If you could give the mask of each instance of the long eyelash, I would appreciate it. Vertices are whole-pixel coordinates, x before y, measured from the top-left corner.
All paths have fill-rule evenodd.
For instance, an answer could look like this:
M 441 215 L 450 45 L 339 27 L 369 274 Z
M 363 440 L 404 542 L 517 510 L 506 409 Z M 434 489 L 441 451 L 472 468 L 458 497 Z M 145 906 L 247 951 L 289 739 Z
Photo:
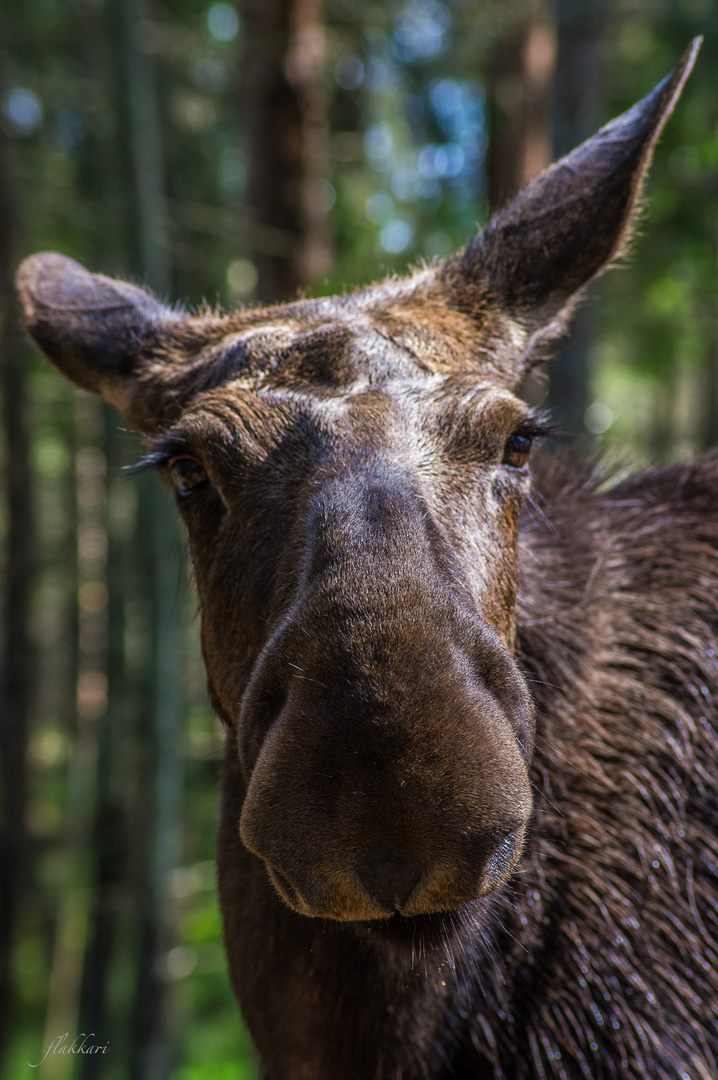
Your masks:
M 139 461 L 131 465 L 124 466 L 123 470 L 128 476 L 133 477 L 144 473 L 158 470 L 166 465 L 169 459 L 166 454 L 157 452 L 145 456 Z
M 137 463 L 124 467 L 129 476 L 134 476 L 164 468 L 172 457 L 189 452 L 189 445 L 182 437 L 161 435 L 150 439 L 156 448 Z
M 521 435 L 533 438 L 544 438 L 554 436 L 559 436 L 565 433 L 553 420 L 548 412 L 540 410 L 533 410 L 520 424 L 512 434 Z

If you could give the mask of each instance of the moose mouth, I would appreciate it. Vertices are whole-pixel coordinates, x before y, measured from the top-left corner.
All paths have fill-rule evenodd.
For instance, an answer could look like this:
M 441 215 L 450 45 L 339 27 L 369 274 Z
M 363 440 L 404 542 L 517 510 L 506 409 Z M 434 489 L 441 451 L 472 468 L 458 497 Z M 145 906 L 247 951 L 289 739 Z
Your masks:
M 438 951 L 453 967 L 456 959 L 465 954 L 464 940 L 474 940 L 495 921 L 494 913 L 507 877 L 506 871 L 510 870 L 520 852 L 522 845 L 514 833 L 509 833 L 498 847 L 487 867 L 488 877 L 494 879 L 493 885 L 485 881 L 481 896 L 447 909 L 423 914 L 406 915 L 397 910 L 387 918 L 353 923 L 355 930 L 371 944 L 389 946 L 401 956 L 411 958 L 412 966 L 420 959 Z
M 505 833 L 476 877 L 471 872 L 472 884 L 465 878 L 462 886 L 459 867 L 454 868 L 457 874 L 446 878 L 441 889 L 428 885 L 424 872 L 409 859 L 397 864 L 399 875 L 391 878 L 392 865 L 387 868 L 385 859 L 376 860 L 380 870 L 389 875 L 389 887 L 384 881 L 381 873 L 375 878 L 370 875 L 375 863 L 368 862 L 364 869 L 364 880 L 353 874 L 353 886 L 361 884 L 360 890 L 325 894 L 303 890 L 273 862 L 265 857 L 263 861 L 268 876 L 280 898 L 297 913 L 313 918 L 326 918 L 366 928 L 369 933 L 378 929 L 381 934 L 399 938 L 418 929 L 431 936 L 435 924 L 440 927 L 442 936 L 446 938 L 447 928 L 456 928 L 462 922 L 462 914 L 478 902 L 494 893 L 509 879 L 521 856 L 525 829 L 522 825 Z M 403 884 L 406 895 L 403 901 L 397 888 Z M 405 873 L 408 866 L 411 875 L 410 882 Z
M 495 893 L 507 882 L 521 857 L 525 835 L 525 823 L 515 822 L 516 827 L 501 830 L 503 835 L 489 834 L 473 846 L 473 859 L 435 865 L 435 872 L 408 857 L 388 854 L 362 863 L 342 880 L 326 883 L 324 890 L 311 889 L 311 878 L 298 882 L 274 861 L 265 856 L 263 860 L 266 872 L 280 898 L 297 913 L 312 918 L 329 919 L 364 928 L 368 934 L 377 933 L 387 939 L 410 942 L 418 931 L 423 940 L 432 941 L 437 933 L 444 940 L 465 922 L 465 914 L 475 911 L 475 904 Z
M 447 962 L 453 969 L 460 961 L 468 959 L 466 944 L 469 940 L 474 942 L 495 923 L 496 893 L 471 901 L 450 910 L 406 917 L 398 912 L 385 919 L 360 922 L 350 924 L 359 937 L 370 947 L 390 950 L 397 960 L 409 962 L 413 968 L 436 955 L 442 967 Z

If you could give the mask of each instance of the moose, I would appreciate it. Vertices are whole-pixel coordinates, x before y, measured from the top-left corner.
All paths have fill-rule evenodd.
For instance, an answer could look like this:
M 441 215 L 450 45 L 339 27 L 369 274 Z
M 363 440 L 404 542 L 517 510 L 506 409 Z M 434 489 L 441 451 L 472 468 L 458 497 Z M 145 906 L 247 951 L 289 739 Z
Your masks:
M 201 612 L 201 635 L 211 700 L 227 732 L 218 864 L 219 886 L 231 976 L 267 1080 L 538 1080 L 588 1078 L 714 1080 L 718 1075 L 718 743 L 718 460 L 709 457 L 612 481 L 593 465 L 543 444 L 530 462 L 533 442 L 548 434 L 546 419 L 520 399 L 521 382 L 565 325 L 585 286 L 625 251 L 650 156 L 696 58 L 698 40 L 651 94 L 537 178 L 457 255 L 349 294 L 218 314 L 186 315 L 139 287 L 94 274 L 56 252 L 33 255 L 21 265 L 17 281 L 27 325 L 38 345 L 69 379 L 111 401 L 145 437 L 152 465 L 173 490 L 188 532 Z

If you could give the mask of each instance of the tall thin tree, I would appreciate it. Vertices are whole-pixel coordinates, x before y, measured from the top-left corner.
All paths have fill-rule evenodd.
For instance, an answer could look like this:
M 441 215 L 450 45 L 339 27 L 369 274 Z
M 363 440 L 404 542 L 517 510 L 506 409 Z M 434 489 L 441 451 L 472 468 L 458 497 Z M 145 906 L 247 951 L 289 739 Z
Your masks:
M 170 1072 L 169 1005 L 163 961 L 173 938 L 167 896 L 168 873 L 178 862 L 181 782 L 182 664 L 182 630 L 177 608 L 179 575 L 175 516 L 155 477 L 138 477 L 139 501 L 133 567 L 124 562 L 127 579 L 123 579 L 119 566 L 120 552 L 110 533 L 110 556 L 114 563 L 108 567 L 110 631 L 109 678 L 135 676 L 137 709 L 135 726 L 139 775 L 132 814 L 136 827 L 132 832 L 133 851 L 128 852 L 138 910 L 135 996 L 129 1037 L 128 1072 L 139 1080 L 164 1080 Z M 142 49 L 141 37 L 146 13 L 141 0 L 112 0 L 108 3 L 115 63 L 115 107 L 121 158 L 124 165 L 124 208 L 127 224 L 128 250 L 122 254 L 130 270 L 163 296 L 170 293 L 171 266 L 159 106 L 152 60 Z M 149 646 L 142 669 L 130 672 L 122 656 L 122 597 L 130 587 L 137 589 L 146 606 Z M 106 418 L 106 438 L 109 455 L 116 466 L 121 456 L 112 428 L 118 420 Z M 98 806 L 98 827 L 118 825 L 109 799 Z M 103 862 L 98 883 L 107 885 L 120 868 Z M 106 970 L 108 956 L 99 943 L 93 960 Z M 100 906 L 96 930 L 102 931 Z M 92 957 L 88 957 L 88 978 L 92 973 Z M 104 977 L 95 967 L 95 979 Z
M 34 665 L 29 627 L 34 541 L 27 378 L 27 353 L 14 306 L 13 277 L 18 255 L 17 205 L 11 181 L 7 134 L 0 124 L 0 390 L 5 438 L 4 454 L 7 527 L 5 547 L 5 586 L 2 602 L 2 654 L 0 658 L 0 790 L 2 794 L 2 816 L 0 820 L 0 1066 L 7 1047 L 15 1010 L 13 948 L 22 896 L 28 877 L 28 838 L 26 830 L 27 785 L 26 762 Z M 6 36 L 0 15 L 0 87 L 4 86 Z
M 586 0 L 580 5 L 570 0 L 558 0 L 556 8 L 558 36 L 558 47 L 554 99 L 554 156 L 559 158 L 592 134 L 600 122 L 603 80 L 603 31 L 606 18 L 606 0 Z M 589 349 L 592 336 L 593 318 L 590 307 L 584 306 L 574 315 L 568 336 L 562 341 L 550 366 L 550 401 L 557 419 L 569 430 L 579 434 L 584 431 L 584 417 L 589 401 Z
M 488 74 L 490 108 L 492 120 L 487 162 L 489 199 L 493 209 L 500 207 L 539 174 L 552 161 L 551 128 L 551 99 L 556 56 L 556 30 L 553 12 L 543 2 L 528 9 L 528 15 L 516 23 L 511 24 L 504 39 L 496 50 Z
M 258 271 L 258 295 L 264 301 L 292 299 L 328 268 L 330 252 L 321 184 L 326 161 L 326 103 L 319 79 L 323 54 L 323 32 L 320 0 L 243 0 L 242 8 L 244 43 L 244 90 L 246 106 L 249 165 L 249 211 L 256 227 L 251 234 L 252 256 Z

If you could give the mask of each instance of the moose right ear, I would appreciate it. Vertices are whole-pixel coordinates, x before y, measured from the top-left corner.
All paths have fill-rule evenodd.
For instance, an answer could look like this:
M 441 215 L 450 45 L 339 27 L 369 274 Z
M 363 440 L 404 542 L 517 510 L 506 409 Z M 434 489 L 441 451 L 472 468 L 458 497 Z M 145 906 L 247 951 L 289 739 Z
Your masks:
M 45 354 L 67 377 L 80 386 L 100 394 L 123 411 L 126 403 L 125 385 L 128 378 L 151 354 L 159 338 L 162 325 L 176 320 L 177 315 L 144 289 L 89 272 L 74 260 L 53 252 L 42 252 L 29 257 L 21 265 L 15 279 L 28 330 Z
M 675 70 L 641 101 L 544 172 L 492 219 L 462 253 L 445 261 L 435 277 L 450 305 L 483 317 L 486 307 L 495 307 L 511 316 L 529 338 L 524 356 L 530 356 L 531 345 L 557 336 L 562 330 L 577 298 L 588 281 L 604 271 L 625 250 L 639 201 L 641 186 L 655 145 L 694 64 L 701 41 L 699 37 L 691 43 Z M 525 372 L 519 368 L 513 372 L 514 384 Z

